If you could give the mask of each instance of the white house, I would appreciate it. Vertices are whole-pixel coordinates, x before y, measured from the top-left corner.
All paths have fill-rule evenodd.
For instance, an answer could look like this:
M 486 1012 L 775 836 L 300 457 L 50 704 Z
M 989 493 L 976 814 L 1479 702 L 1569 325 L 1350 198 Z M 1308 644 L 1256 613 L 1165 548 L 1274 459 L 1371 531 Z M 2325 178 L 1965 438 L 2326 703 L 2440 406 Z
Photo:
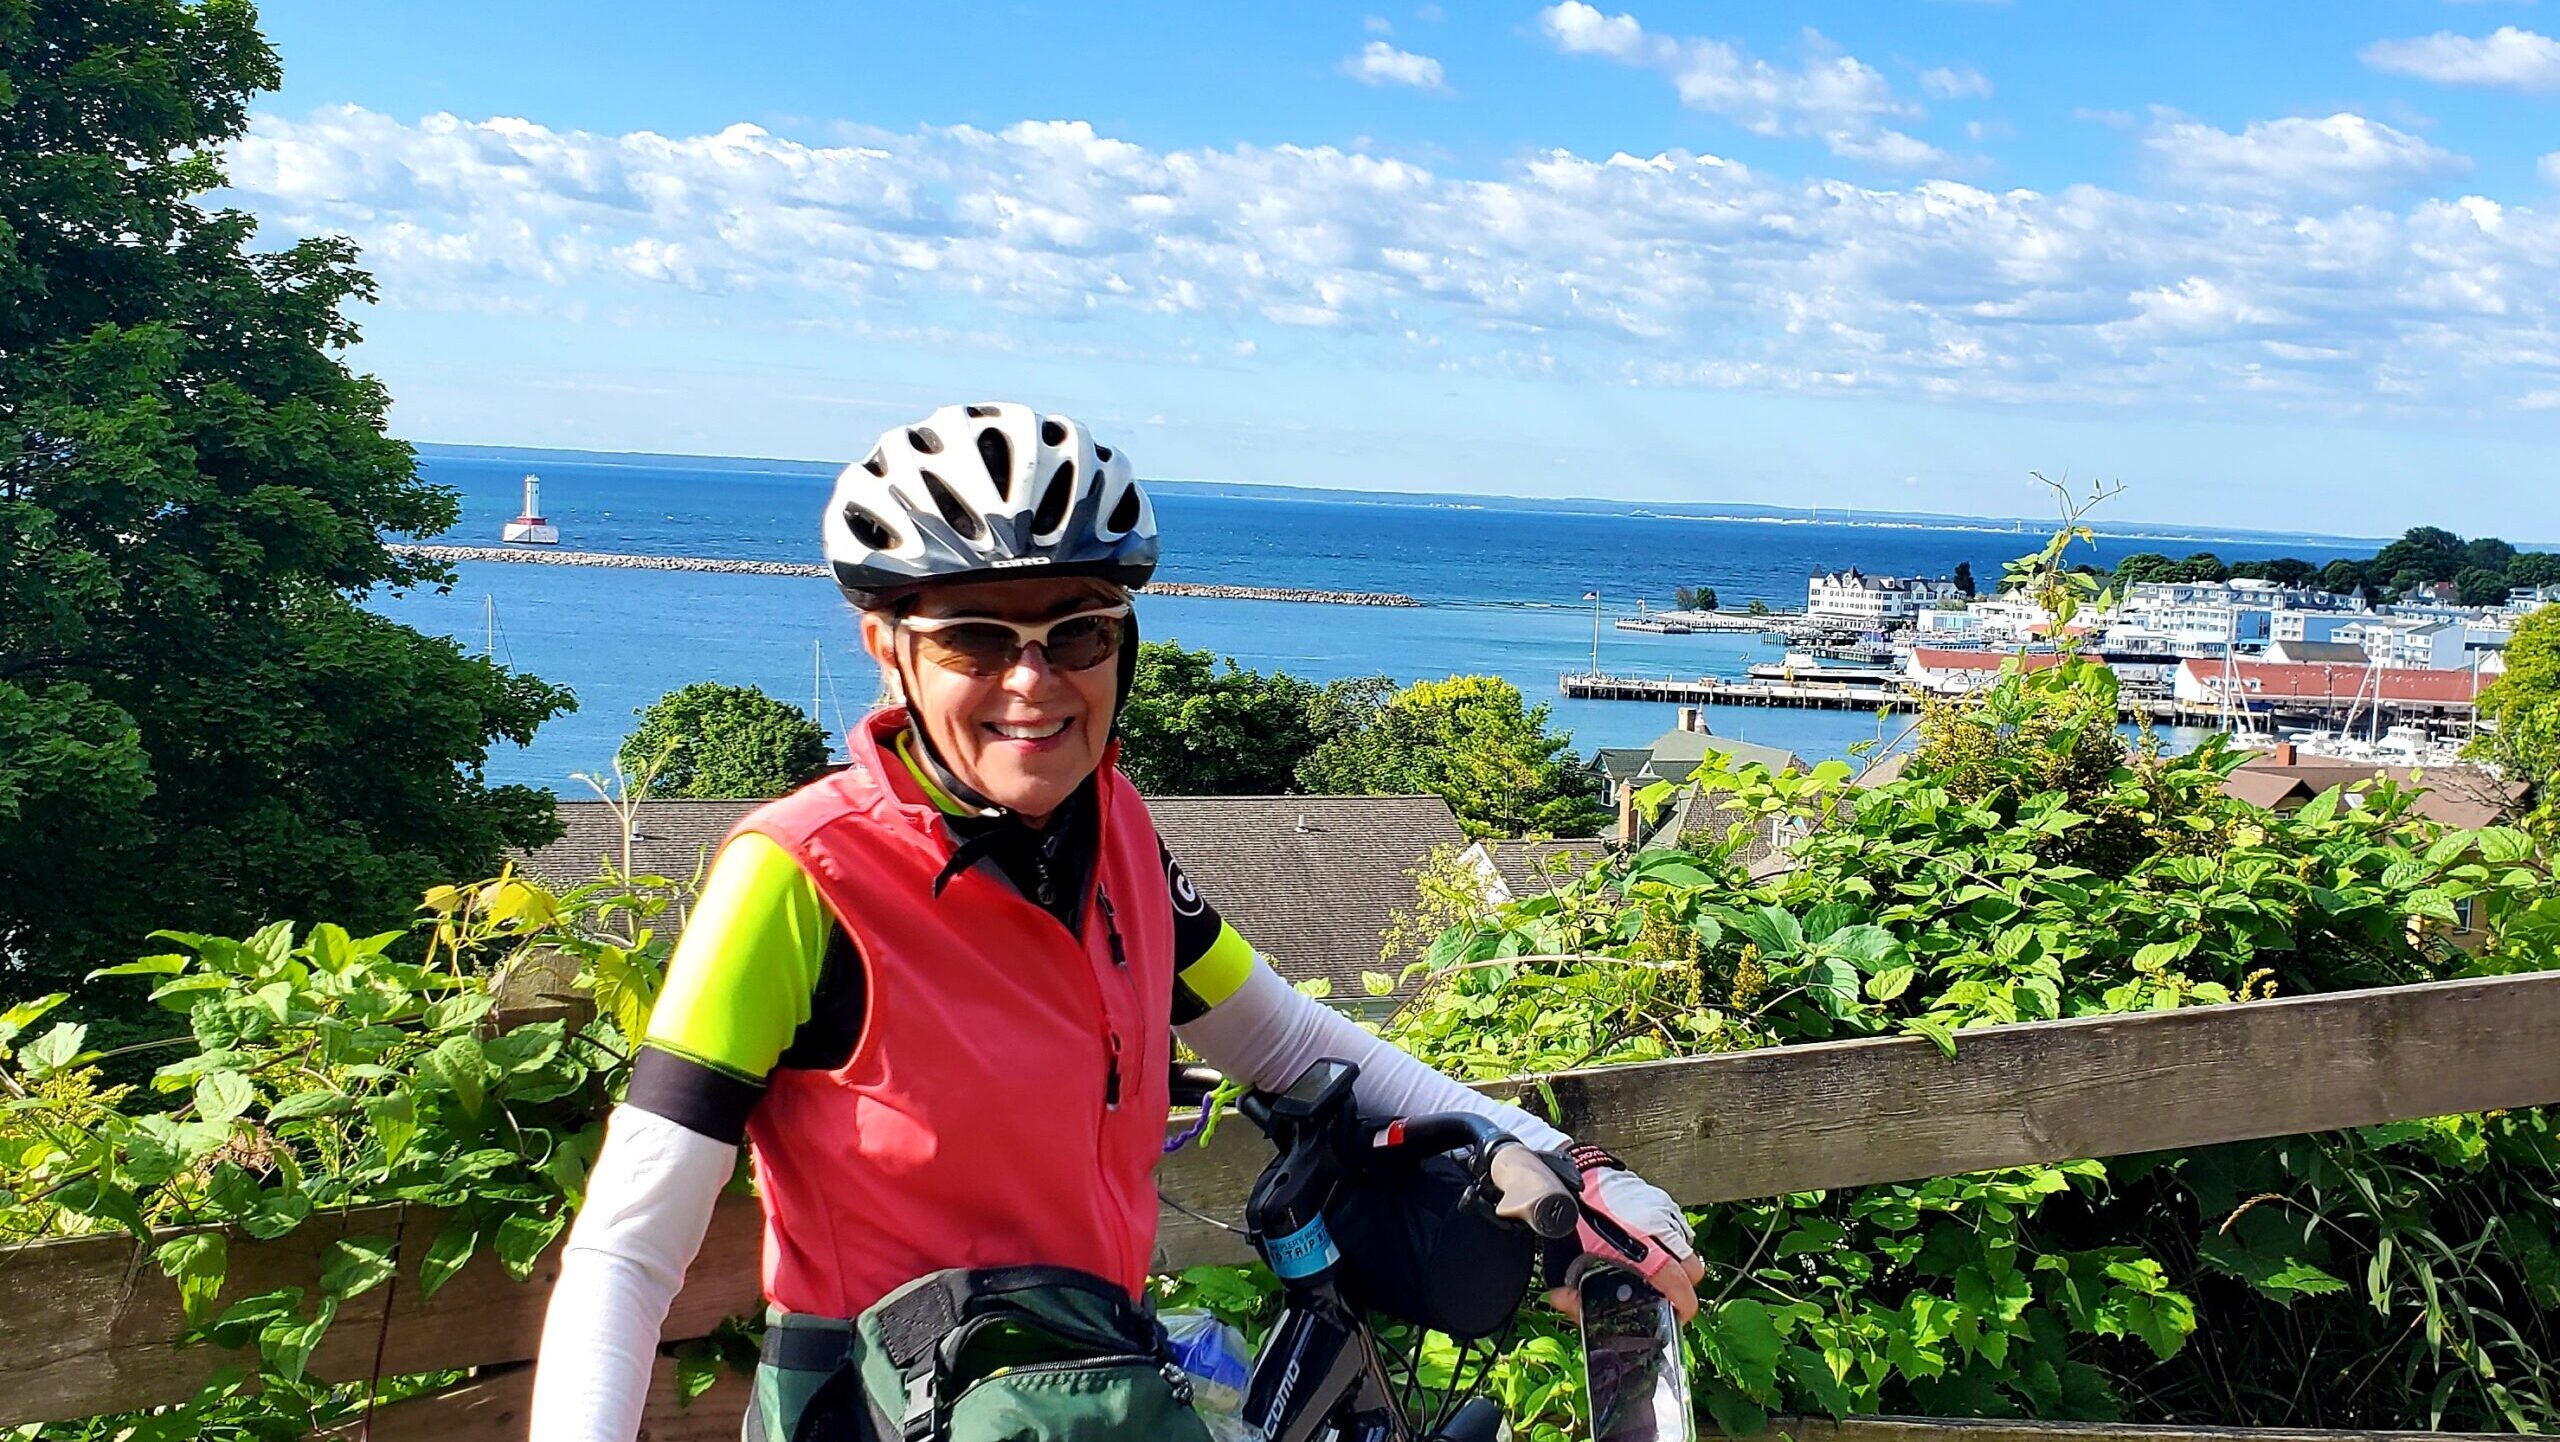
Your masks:
M 1921 612 L 1934 608 L 1940 600 L 1962 596 L 1952 580 L 1941 578 L 1903 578 L 1867 575 L 1853 568 L 1844 571 L 1813 576 L 1809 581 L 1807 611 L 1809 619 L 1864 629 L 1880 629 L 1910 621 Z

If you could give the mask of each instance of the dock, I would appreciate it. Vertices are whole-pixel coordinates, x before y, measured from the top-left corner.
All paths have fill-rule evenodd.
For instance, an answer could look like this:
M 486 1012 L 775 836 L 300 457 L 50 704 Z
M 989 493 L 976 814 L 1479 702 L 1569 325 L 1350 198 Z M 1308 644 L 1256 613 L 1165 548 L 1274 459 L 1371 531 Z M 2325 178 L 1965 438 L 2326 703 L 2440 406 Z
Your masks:
M 1568 698 L 1602 700 L 1769 707 L 1845 711 L 1917 711 L 1930 694 L 1905 684 L 1793 683 L 1715 678 L 1665 679 L 1570 672 L 1560 677 L 1560 692 Z M 2171 698 L 2120 697 L 2122 718 L 2172 722 L 2182 719 L 2181 709 Z

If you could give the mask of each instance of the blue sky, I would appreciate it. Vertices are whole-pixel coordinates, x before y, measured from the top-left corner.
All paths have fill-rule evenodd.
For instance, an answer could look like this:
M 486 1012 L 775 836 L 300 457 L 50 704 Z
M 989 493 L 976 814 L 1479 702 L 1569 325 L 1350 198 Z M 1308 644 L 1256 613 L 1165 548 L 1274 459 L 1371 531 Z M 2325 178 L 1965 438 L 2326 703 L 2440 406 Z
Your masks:
M 288 78 L 231 156 L 234 196 L 278 238 L 328 229 L 354 235 L 383 283 L 359 360 L 391 384 L 398 431 L 425 440 L 824 458 L 856 456 L 879 429 L 948 400 L 1007 396 L 1083 415 L 1156 475 L 1349 486 L 2016 513 L 2042 504 L 2028 470 L 2125 480 L 2121 518 L 2376 533 L 2419 523 L 2560 538 L 2560 6 L 2407 0 L 2301 5 L 1932 0 L 1792 6 L 1519 4 L 1214 6 L 378 4 L 288 0 L 263 10 Z

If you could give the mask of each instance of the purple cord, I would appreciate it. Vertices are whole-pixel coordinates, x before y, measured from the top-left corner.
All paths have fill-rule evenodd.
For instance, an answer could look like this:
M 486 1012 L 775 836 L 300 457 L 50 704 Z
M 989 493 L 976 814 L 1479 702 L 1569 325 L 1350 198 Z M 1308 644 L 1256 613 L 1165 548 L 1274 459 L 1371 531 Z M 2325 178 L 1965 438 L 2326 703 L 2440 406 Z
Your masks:
M 1204 1102 L 1200 1108 L 1198 1115 L 1186 1131 L 1164 1143 L 1162 1154 L 1169 1156 L 1196 1141 L 1206 1130 L 1211 1112 L 1211 1106 Z

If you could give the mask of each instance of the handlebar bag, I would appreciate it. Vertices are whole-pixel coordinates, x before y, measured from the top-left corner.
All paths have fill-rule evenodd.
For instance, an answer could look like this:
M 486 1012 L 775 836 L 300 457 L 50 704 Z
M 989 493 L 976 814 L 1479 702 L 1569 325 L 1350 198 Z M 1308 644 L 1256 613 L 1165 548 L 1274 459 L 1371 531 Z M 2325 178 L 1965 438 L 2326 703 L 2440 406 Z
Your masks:
M 1191 1388 L 1159 1323 L 1119 1286 L 1074 1268 L 1028 1267 L 937 1271 L 891 1293 L 854 1320 L 848 1362 L 873 1428 L 882 1442 L 1119 1442 L 1132 1438 L 1207 1442 L 1207 1431 L 1191 1406 Z
M 1373 1311 L 1467 1341 L 1493 1336 L 1509 1325 L 1525 1297 L 1539 1249 L 1534 1234 L 1493 1214 L 1493 1199 L 1473 1186 L 1466 1165 L 1441 1155 L 1413 1163 L 1394 1163 L 1367 1170 L 1346 1182 L 1325 1214 L 1341 1258 L 1341 1284 L 1348 1299 Z

